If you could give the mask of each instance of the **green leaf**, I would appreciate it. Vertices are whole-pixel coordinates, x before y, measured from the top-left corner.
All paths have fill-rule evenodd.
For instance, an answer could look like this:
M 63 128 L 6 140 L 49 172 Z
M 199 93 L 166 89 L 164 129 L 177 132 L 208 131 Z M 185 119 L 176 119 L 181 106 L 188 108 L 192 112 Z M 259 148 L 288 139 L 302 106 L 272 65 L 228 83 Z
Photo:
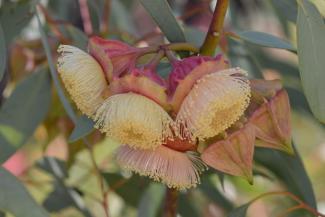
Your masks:
M 138 209 L 138 217 L 156 217 L 162 204 L 164 196 L 165 196 L 165 188 L 163 185 L 156 183 L 151 183 L 147 189 L 146 189 L 141 198 L 140 203 Z
M 238 207 L 230 212 L 229 214 L 228 212 L 228 217 L 245 217 L 246 215 L 247 209 L 250 207 L 248 206 L 252 203 L 247 203 L 243 205 L 239 207 Z
M 171 9 L 167 1 L 168 0 L 139 0 L 152 17 L 170 42 L 186 42 L 185 37 L 183 32 L 181 28 L 173 14 Z
M 51 174 L 58 179 L 63 179 L 67 177 L 68 175 L 68 171 L 67 173 L 65 162 L 61 160 L 51 157 L 45 157 L 43 158 L 37 162 L 37 167 Z
M 44 200 L 43 205 L 47 211 L 52 212 L 57 212 L 65 208 L 70 207 L 74 207 L 80 211 L 82 213 L 84 217 L 93 217 L 87 208 L 85 203 L 79 192 L 75 189 L 70 187 L 65 186 L 63 182 L 55 182 L 54 186 L 54 190 L 50 193 L 46 199 Z
M 74 129 L 69 138 L 70 143 L 71 142 L 74 142 L 90 134 L 94 129 L 94 123 L 91 119 L 86 116 L 83 115 L 78 118 Z
M 50 78 L 48 72 L 44 68 L 36 72 L 35 72 L 26 79 L 19 83 L 9 98 L 5 101 L 0 110 L 0 164 L 5 161 L 18 149 L 27 141 L 41 121 L 44 119 L 49 109 L 51 98 L 51 87 Z
M 125 31 L 134 34 L 136 34 L 137 30 L 136 32 L 135 26 L 133 22 L 133 18 L 131 17 L 129 12 L 125 7 L 121 0 L 111 0 L 111 6 L 112 10 L 111 11 L 110 24 L 119 30 Z
M 0 168 L 0 187 L 1 191 L 0 198 L 0 209 L 12 213 L 16 217 L 47 217 L 49 216 L 47 212 L 34 201 L 34 200 L 26 190 L 25 188 L 18 179 L 6 170 L 4 168 Z
M 137 207 L 141 198 L 143 192 L 147 187 L 149 183 L 149 180 L 143 177 L 141 177 L 137 175 L 132 175 L 132 177 L 128 178 L 126 178 L 118 174 L 112 173 L 104 173 L 103 175 L 107 183 L 112 190 L 117 194 L 122 197 L 125 202 L 132 206 Z
M 321 122 L 325 123 L 325 86 L 324 88 L 325 75 L 324 71 L 325 67 L 324 54 L 325 56 L 325 25 L 321 15 L 313 4 L 305 0 L 299 0 L 298 3 L 297 36 L 297 41 L 299 64 L 300 73 L 304 92 L 313 113 Z
M 314 194 L 312 186 L 307 173 L 306 172 L 301 159 L 296 149 L 294 147 L 295 156 L 290 156 L 284 153 L 274 150 L 269 149 L 257 148 L 254 156 L 256 161 L 267 168 L 274 173 L 277 178 L 286 186 L 289 191 L 296 195 L 312 207 L 316 208 L 316 203 Z
M 246 32 L 241 32 L 236 34 L 243 40 L 250 43 L 262 46 L 274 48 L 284 49 L 292 51 L 296 51 L 296 49 L 288 42 L 275 36 L 262 32 L 248 31 L 244 31 Z
M 35 1 L 27 0 L 23 0 L 18 2 L 8 1 L 2 1 L 2 3 L 0 9 L 0 22 L 2 26 L 5 36 L 6 42 L 9 44 L 22 30 L 29 22 L 33 16 L 32 7 L 35 3 Z
M 277 10 L 286 17 L 286 19 L 295 23 L 297 18 L 297 4 L 296 0 L 271 0 L 272 3 Z
M 88 37 L 80 30 L 74 26 L 72 25 L 67 25 L 66 28 L 67 32 L 68 30 L 69 35 L 72 40 L 72 44 L 77 47 L 85 51 L 87 51 L 88 39 Z
M 3 31 L 1 23 L 0 24 L 0 81 L 1 81 L 4 75 L 6 69 L 7 61 L 7 52 L 5 36 Z

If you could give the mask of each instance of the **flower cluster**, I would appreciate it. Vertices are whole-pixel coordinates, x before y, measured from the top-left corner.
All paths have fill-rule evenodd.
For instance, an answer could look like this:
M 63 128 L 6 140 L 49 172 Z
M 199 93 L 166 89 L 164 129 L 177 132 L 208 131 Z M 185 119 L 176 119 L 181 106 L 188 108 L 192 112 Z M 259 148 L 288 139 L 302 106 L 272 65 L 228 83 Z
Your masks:
M 108 136 L 122 144 L 116 153 L 116 160 L 122 167 L 164 183 L 171 188 L 184 189 L 196 186 L 200 181 L 200 173 L 209 166 L 226 173 L 244 177 L 251 181 L 254 146 L 258 146 L 279 149 L 291 153 L 290 136 L 290 108 L 287 95 L 278 81 L 249 80 L 245 71 L 239 68 L 231 68 L 227 60 L 220 55 L 215 58 L 195 55 L 181 59 L 176 59 L 167 46 L 136 48 L 119 41 L 102 39 L 98 37 L 89 38 L 88 53 L 69 45 L 59 45 L 58 71 L 67 90 L 80 110 L 95 121 L 95 127 Z M 167 78 L 161 77 L 157 72 L 157 66 L 165 54 L 168 58 L 172 67 Z M 157 54 L 147 63 L 141 63 L 138 58 L 150 54 Z

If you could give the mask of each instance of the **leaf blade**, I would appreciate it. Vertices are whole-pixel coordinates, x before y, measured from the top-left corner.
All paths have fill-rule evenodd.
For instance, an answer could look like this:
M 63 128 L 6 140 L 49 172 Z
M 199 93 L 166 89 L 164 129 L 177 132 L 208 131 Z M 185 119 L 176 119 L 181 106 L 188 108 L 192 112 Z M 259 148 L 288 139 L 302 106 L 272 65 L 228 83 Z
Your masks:
M 1 23 L 0 24 L 0 81 L 1 81 L 5 73 L 6 66 L 7 64 L 7 57 L 6 42 L 4 32 Z
M 35 202 L 35 201 L 26 190 L 23 185 L 19 182 L 17 178 L 11 174 L 6 170 L 0 166 L 0 186 L 1 190 L 0 199 L 0 209 L 8 211 L 17 217 L 47 217 L 49 216 L 47 212 Z
M 181 28 L 172 12 L 171 8 L 166 0 L 154 0 L 156 1 L 148 0 L 139 0 L 152 17 L 170 42 L 184 42 L 186 41 L 185 36 Z
M 325 66 L 325 62 L 323 58 L 325 51 L 325 25 L 322 17 L 315 6 L 307 1 L 303 0 L 304 1 L 298 1 L 297 37 L 298 56 L 299 62 L 299 66 L 303 89 L 310 107 L 313 113 L 321 122 L 325 123 L 325 99 L 324 95 L 325 89 L 323 84 L 325 80 L 325 75 L 324 70 Z
M 0 155 L 0 163 L 2 163 L 8 159 L 16 150 L 22 146 L 33 133 L 38 125 L 45 117 L 49 109 L 51 96 L 51 85 L 49 76 L 46 70 L 43 69 L 37 72 L 36 72 L 20 83 L 3 105 L 0 110 L 0 146 L 1 150 Z

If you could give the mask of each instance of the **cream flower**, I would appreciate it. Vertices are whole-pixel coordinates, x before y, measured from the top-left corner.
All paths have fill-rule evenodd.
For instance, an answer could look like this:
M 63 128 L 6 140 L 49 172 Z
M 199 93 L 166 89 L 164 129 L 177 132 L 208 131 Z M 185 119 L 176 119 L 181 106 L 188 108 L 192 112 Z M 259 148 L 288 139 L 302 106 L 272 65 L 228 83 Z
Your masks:
M 169 138 L 173 138 L 172 128 L 174 124 L 173 121 L 165 110 L 155 102 L 144 96 L 129 92 L 131 93 L 117 94 L 109 97 L 98 109 L 94 118 L 96 122 L 95 127 L 106 133 L 108 137 L 110 137 L 124 144 L 127 144 L 134 148 L 147 149 L 153 149 L 162 144 Z
M 104 73 L 101 67 L 97 61 L 91 56 L 85 52 L 75 47 L 67 45 L 60 45 L 58 49 L 60 55 L 58 59 L 57 69 L 67 90 L 78 107 L 82 112 L 88 116 L 92 117 L 98 107 L 103 103 L 104 99 L 102 96 L 102 92 L 107 88 L 107 84 Z
M 141 150 L 132 148 L 127 145 L 123 145 L 118 149 L 116 158 L 118 162 L 122 167 L 144 176 L 148 176 L 156 181 L 164 182 L 169 188 L 185 189 L 193 187 L 200 183 L 200 173 L 207 168 L 204 163 L 200 159 L 200 158 L 193 153 L 187 152 L 189 153 L 179 152 L 164 146 L 160 146 L 153 150 Z
M 220 71 L 219 71 L 205 75 L 197 81 L 182 103 L 180 110 L 177 116 L 177 124 L 185 126 L 191 134 L 192 140 L 196 138 L 203 140 L 215 136 L 228 128 L 242 116 L 249 103 L 250 97 L 250 88 L 248 79 L 244 76 L 247 73 L 238 68 L 232 68 Z

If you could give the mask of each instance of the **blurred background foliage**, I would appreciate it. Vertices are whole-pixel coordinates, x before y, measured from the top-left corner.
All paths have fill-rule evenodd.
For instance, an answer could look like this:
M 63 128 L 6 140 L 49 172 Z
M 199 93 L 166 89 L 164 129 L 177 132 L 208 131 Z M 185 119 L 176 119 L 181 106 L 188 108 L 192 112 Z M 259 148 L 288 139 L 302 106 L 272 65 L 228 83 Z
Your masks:
M 57 217 L 106 216 L 103 207 L 107 208 L 111 217 L 137 216 L 144 217 L 160 216 L 166 189 L 163 185 L 121 170 L 114 161 L 113 153 L 118 144 L 93 129 L 91 121 L 78 113 L 63 91 L 55 71 L 56 49 L 60 43 L 74 45 L 86 50 L 88 35 L 97 35 L 111 39 L 118 39 L 136 46 L 142 46 L 187 40 L 197 46 L 202 44 L 211 19 L 215 1 L 205 0 L 172 0 L 168 1 L 160 0 L 41 0 L 0 0 L 0 163 L 0 216 L 34 217 L 53 216 Z M 289 94 L 292 108 L 293 141 L 298 152 L 296 158 L 271 150 L 257 149 L 254 158 L 254 185 L 249 185 L 245 180 L 210 171 L 203 175 L 201 185 L 197 188 L 181 193 L 178 204 L 178 213 L 183 217 L 245 216 L 247 206 L 236 208 L 263 193 L 271 191 L 288 190 L 313 207 L 317 205 L 320 212 L 325 212 L 325 127 L 312 115 L 320 113 L 308 105 L 302 86 L 298 67 L 296 25 L 299 4 L 294 0 L 231 0 L 220 46 L 215 53 L 223 52 L 230 60 L 233 66 L 239 66 L 250 72 L 250 77 L 270 79 L 280 78 Z M 257 201 L 249 207 L 247 215 L 252 217 L 275 216 L 292 205 L 293 201 L 282 195 Z M 306 3 L 309 11 L 318 9 L 322 24 L 319 35 L 324 33 L 325 0 L 313 0 Z M 166 62 L 159 65 L 159 73 L 166 75 L 171 67 Z M 306 213 L 296 212 L 291 216 L 306 216 Z M 324 76 L 317 82 L 325 83 Z M 302 63 L 306 58 L 298 56 Z M 303 30 L 307 37 L 310 32 Z M 87 25 L 88 15 L 91 25 Z M 309 98 L 312 106 L 314 101 Z

